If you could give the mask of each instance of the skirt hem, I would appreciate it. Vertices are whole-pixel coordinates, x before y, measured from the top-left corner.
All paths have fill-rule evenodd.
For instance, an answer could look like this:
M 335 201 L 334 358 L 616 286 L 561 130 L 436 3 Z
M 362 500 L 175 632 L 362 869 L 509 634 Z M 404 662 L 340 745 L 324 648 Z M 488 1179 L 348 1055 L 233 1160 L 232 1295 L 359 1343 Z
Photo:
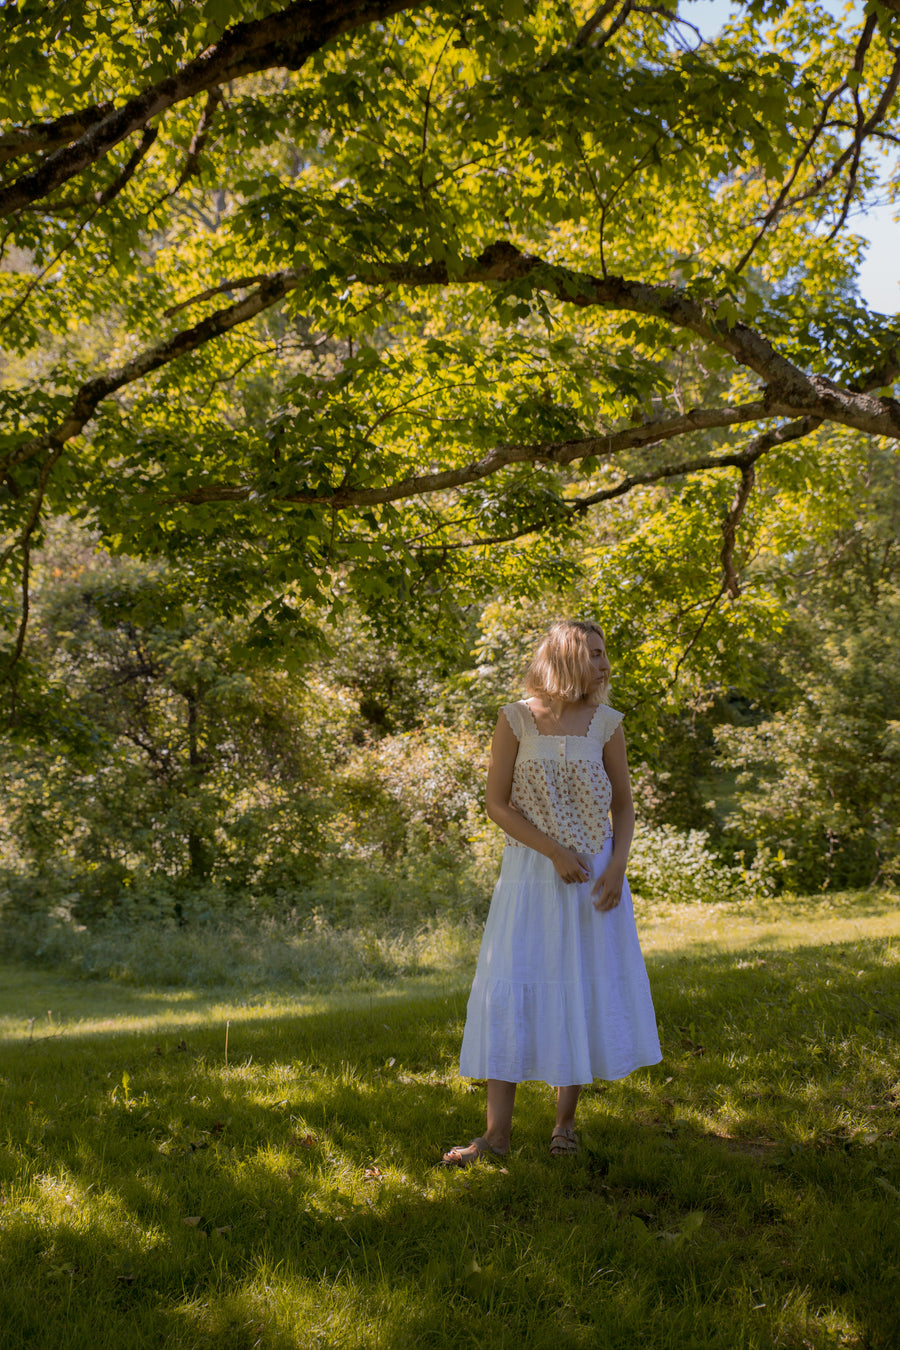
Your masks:
M 655 1014 L 643 957 L 640 950 L 627 880 L 618 907 L 602 914 L 593 908 L 592 886 L 608 862 L 613 847 L 610 840 L 600 854 L 590 856 L 590 880 L 580 884 L 563 884 L 549 859 L 526 847 L 507 849 L 488 915 L 468 1005 L 459 1070 L 461 1077 L 482 1080 L 490 1078 L 508 1082 L 546 1082 L 553 1087 L 616 1080 L 661 1061 Z

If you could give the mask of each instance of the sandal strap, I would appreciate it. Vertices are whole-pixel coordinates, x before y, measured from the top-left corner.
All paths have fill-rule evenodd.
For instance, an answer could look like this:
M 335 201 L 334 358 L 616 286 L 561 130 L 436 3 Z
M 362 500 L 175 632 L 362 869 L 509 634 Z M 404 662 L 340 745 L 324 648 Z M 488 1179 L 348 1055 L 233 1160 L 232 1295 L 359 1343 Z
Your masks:
M 570 1127 L 556 1127 L 551 1134 L 550 1149 L 551 1154 L 556 1156 L 576 1154 L 579 1150 L 580 1145 L 578 1137 L 574 1129 Z
M 508 1150 L 502 1153 L 496 1150 L 482 1137 L 476 1137 L 470 1141 L 468 1145 L 455 1145 L 450 1148 L 442 1161 L 443 1165 L 465 1167 L 476 1161 L 483 1156 L 488 1155 L 499 1157 L 507 1157 Z M 450 1155 L 454 1153 L 461 1154 L 465 1149 L 474 1147 L 476 1151 L 474 1157 L 467 1159 L 451 1159 Z

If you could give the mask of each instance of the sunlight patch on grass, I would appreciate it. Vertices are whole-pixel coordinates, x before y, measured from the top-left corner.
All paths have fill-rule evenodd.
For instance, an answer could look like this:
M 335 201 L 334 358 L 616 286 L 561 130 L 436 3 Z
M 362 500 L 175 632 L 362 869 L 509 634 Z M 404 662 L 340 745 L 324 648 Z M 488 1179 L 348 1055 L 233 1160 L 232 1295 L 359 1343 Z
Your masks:
M 866 936 L 848 938 L 849 908 L 822 903 L 791 910 L 766 951 L 717 940 L 691 945 L 708 918 L 704 908 L 650 967 L 664 1063 L 585 1091 L 580 1112 L 583 1155 L 562 1165 L 547 1154 L 554 1094 L 541 1083 L 520 1088 L 511 1154 L 458 1173 L 434 1166 L 442 1150 L 483 1129 L 484 1089 L 457 1076 L 466 982 L 396 981 L 384 990 L 293 998 L 282 990 L 241 1002 L 225 992 L 131 991 L 119 1018 L 112 1014 L 120 987 L 28 977 L 0 996 L 5 1014 L 26 994 L 61 1009 L 70 990 L 80 1023 L 47 1039 L 18 1034 L 0 1049 L 0 1317 L 6 1350 L 69 1344 L 100 1350 L 191 1350 L 212 1344 L 272 1350 L 338 1346 L 410 1350 L 490 1344 L 492 1349 L 567 1350 L 892 1350 L 898 1342 L 900 1157 L 900 995 L 894 913 L 865 913 Z M 224 1021 L 231 1020 L 228 1062 L 224 1055 Z
M 221 990 L 188 991 L 180 989 L 121 989 L 75 979 L 49 978 L 33 971 L 15 971 L 19 978 L 0 989 L 0 1041 L 45 1043 L 76 1037 L 157 1031 L 161 1036 L 217 1024 L 220 1028 L 223 1058 L 226 1026 L 296 1017 L 314 1017 L 337 1007 L 356 1014 L 412 998 L 430 998 L 449 987 L 446 977 L 431 976 L 406 978 L 391 985 L 349 990 L 341 994 L 275 991 L 248 998 L 235 989 L 232 999 Z M 240 1056 L 240 1043 L 235 1032 L 228 1036 L 231 1055 Z M 92 1016 L 89 1011 L 98 1001 L 104 1005 L 104 1016 Z M 35 1010 L 52 999 L 55 1006 L 39 1013 Z M 458 988 L 466 986 L 470 975 L 458 976 Z
M 809 897 L 762 897 L 754 902 L 690 905 L 635 901 L 635 910 L 643 951 L 653 957 L 689 950 L 700 950 L 710 945 L 726 950 L 764 950 L 855 941 L 871 937 L 900 938 L 900 896 L 876 891 L 868 895 L 853 894 Z M 900 941 L 893 948 L 893 959 L 900 960 Z

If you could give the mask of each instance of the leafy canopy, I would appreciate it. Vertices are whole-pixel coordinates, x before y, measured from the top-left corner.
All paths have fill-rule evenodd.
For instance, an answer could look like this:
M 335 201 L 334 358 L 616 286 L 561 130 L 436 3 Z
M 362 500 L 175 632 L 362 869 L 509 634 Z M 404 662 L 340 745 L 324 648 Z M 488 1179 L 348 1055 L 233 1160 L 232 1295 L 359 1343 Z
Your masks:
M 20 1 L 0 9 L 5 70 L 0 141 L 2 374 L 0 480 L 9 669 L 24 651 L 32 552 L 48 516 L 71 514 L 89 523 L 109 550 L 168 558 L 197 600 L 256 615 L 256 640 L 289 642 L 317 605 L 358 605 L 390 625 L 492 592 L 527 595 L 567 574 L 566 545 L 618 498 L 673 502 L 701 475 L 715 485 L 672 509 L 708 561 L 698 588 L 735 601 L 743 584 L 742 520 L 764 460 L 767 493 L 803 474 L 815 489 L 822 426 L 897 441 L 900 407 L 891 394 L 900 368 L 900 318 L 866 312 L 853 287 L 860 250 L 850 214 L 875 195 L 897 141 L 900 5 L 877 2 L 840 20 L 816 4 L 752 0 L 717 39 L 706 42 L 683 16 L 621 0 L 505 0 L 489 4 L 370 0 L 208 0 L 201 4 Z

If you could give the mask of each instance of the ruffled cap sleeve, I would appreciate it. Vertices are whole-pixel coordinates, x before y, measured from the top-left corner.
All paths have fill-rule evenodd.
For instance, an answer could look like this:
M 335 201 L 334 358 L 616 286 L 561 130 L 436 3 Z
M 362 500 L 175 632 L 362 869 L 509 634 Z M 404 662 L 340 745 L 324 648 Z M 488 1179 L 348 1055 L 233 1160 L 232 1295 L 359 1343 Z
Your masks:
M 502 706 L 501 712 L 505 717 L 518 741 L 523 740 L 523 734 L 524 720 L 520 704 L 515 703 Z
M 591 735 L 599 740 L 600 744 L 605 745 L 615 731 L 622 723 L 624 719 L 624 714 L 603 703 L 598 708 L 591 726 Z

